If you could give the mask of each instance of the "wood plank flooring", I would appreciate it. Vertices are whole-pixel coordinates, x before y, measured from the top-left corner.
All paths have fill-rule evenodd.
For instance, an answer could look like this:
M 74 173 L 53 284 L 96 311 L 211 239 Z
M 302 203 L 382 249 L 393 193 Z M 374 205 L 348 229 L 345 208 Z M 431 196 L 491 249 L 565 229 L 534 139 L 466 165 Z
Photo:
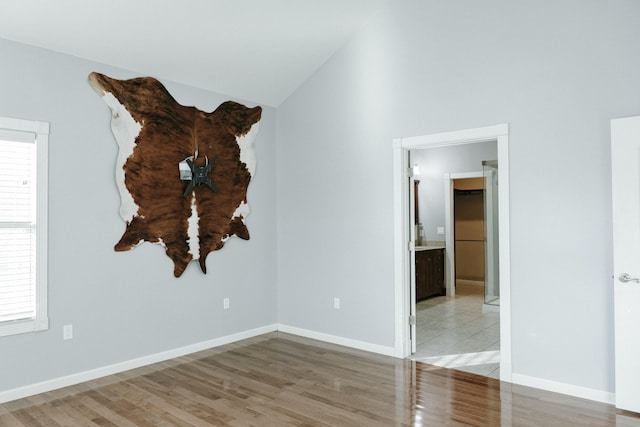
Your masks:
M 506 383 L 469 373 L 436 367 L 410 360 L 401 360 L 280 333 L 271 333 L 261 336 L 208 350 L 184 357 L 0 405 L 0 426 L 319 426 L 630 426 L 640 426 L 640 418 L 616 413 L 612 406 Z

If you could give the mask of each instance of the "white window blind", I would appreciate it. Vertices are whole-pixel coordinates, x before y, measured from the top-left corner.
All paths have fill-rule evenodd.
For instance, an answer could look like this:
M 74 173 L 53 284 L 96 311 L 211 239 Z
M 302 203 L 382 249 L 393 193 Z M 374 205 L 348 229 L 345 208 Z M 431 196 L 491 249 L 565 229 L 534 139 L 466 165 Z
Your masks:
M 46 188 L 46 161 L 48 123 L 0 118 L 0 335 L 45 329 L 49 326 L 46 314 L 46 268 L 46 242 L 46 191 L 41 194 Z

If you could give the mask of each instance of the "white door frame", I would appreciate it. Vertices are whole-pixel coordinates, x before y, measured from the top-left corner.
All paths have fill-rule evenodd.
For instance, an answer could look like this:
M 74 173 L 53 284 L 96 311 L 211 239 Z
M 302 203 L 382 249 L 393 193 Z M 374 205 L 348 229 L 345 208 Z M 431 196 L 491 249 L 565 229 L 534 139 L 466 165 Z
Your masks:
M 454 190 L 452 181 L 456 179 L 475 178 L 483 178 L 482 170 L 478 172 L 456 173 L 444 173 L 445 211 L 445 242 L 446 246 L 445 257 L 445 281 L 446 295 L 450 297 L 455 297 L 455 242 L 454 229 L 455 213 L 453 208 Z
M 409 151 L 415 149 L 439 147 L 489 141 L 497 141 L 498 161 L 500 165 L 499 184 L 499 220 L 500 234 L 499 238 L 500 286 L 501 299 L 500 310 L 500 331 L 501 345 L 500 380 L 508 382 L 512 381 L 511 348 L 510 252 L 509 237 L 509 167 L 508 144 L 508 123 L 498 125 L 436 134 L 393 139 L 394 187 L 394 288 L 395 310 L 395 339 L 394 352 L 396 357 L 405 358 L 411 355 L 410 330 L 409 326 L 411 269 L 409 244 L 410 240 L 409 207 Z

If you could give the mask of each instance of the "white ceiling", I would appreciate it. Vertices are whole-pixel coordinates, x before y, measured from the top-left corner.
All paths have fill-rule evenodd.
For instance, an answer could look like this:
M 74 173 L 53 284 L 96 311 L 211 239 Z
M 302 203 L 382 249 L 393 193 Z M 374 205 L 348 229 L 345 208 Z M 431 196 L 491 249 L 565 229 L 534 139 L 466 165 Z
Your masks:
M 0 37 L 135 71 L 141 75 L 154 76 L 271 106 L 277 106 L 283 101 L 338 49 L 343 46 L 368 17 L 387 0 L 54 0 L 0 0 Z

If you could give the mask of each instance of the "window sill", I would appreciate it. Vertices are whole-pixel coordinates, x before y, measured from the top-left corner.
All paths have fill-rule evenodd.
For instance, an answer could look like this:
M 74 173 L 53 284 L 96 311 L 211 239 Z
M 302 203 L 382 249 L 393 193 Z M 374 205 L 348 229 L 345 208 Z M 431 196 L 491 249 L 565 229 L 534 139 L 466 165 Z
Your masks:
M 0 322 L 0 336 L 6 336 L 30 332 L 34 332 L 38 331 L 47 330 L 49 327 L 49 323 L 48 318 L 34 319 L 29 319 L 6 322 Z

